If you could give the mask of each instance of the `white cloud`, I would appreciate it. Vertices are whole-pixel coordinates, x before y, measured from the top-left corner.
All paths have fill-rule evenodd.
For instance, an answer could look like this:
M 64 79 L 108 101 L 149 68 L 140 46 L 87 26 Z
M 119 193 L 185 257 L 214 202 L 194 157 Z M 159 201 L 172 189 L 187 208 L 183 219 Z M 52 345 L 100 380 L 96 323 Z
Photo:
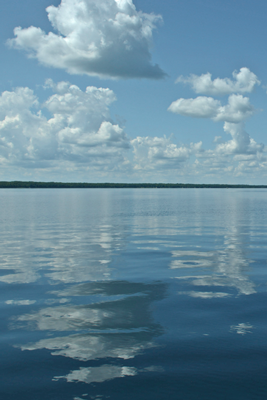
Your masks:
M 179 292 L 179 294 L 186 294 L 190 296 L 190 297 L 206 299 L 219 298 L 229 297 L 229 294 L 224 292 L 213 292 L 211 291 L 207 292 L 203 292 L 191 291 L 189 292 Z
M 15 305 L 22 306 L 31 305 L 36 303 L 36 300 L 8 300 L 4 302 L 9 305 Z
M 214 98 L 201 96 L 194 99 L 187 99 L 181 98 L 173 102 L 168 109 L 170 111 L 181 115 L 186 116 L 197 118 L 214 118 L 218 115 L 218 110 L 221 106 L 221 103 L 217 100 L 212 99 Z
M 251 138 L 244 128 L 244 124 L 242 123 L 237 124 L 226 122 L 224 125 L 225 132 L 230 133 L 233 139 L 227 142 L 218 144 L 216 150 L 218 153 L 233 154 L 233 153 L 238 154 L 242 154 L 244 155 L 249 154 L 254 155 L 258 153 L 262 153 L 264 149 L 264 145 L 256 143 L 255 140 Z
M 28 51 L 30 57 L 37 58 L 43 65 L 66 69 L 70 74 L 85 74 L 111 78 L 147 78 L 158 79 L 163 78 L 165 74 L 158 65 L 152 65 L 150 50 L 152 43 L 152 33 L 157 23 L 161 21 L 161 17 L 153 14 L 147 14 L 137 10 L 131 0 L 62 0 L 58 7 L 53 6 L 47 7 L 48 17 L 56 33 L 51 32 L 47 34 L 39 28 L 31 26 L 25 29 L 18 27 L 14 29 L 15 38 L 8 41 L 9 46 Z
M 2 165 L 21 165 L 25 167 L 51 167 L 62 162 L 67 162 L 74 166 L 82 163 L 111 168 L 117 168 L 118 160 L 124 164 L 124 154 L 130 146 L 129 141 L 123 129 L 118 125 L 113 123 L 109 114 L 109 105 L 115 101 L 115 94 L 109 89 L 88 87 L 84 93 L 77 86 L 64 82 L 58 84 L 48 81 L 46 85 L 51 87 L 56 93 L 48 98 L 44 103 L 42 107 L 47 109 L 53 115 L 50 119 L 42 115 L 41 108 L 33 91 L 28 88 L 18 88 L 11 92 L 4 92 L 0 98 L 0 153 Z
M 133 181 L 164 181 L 173 179 L 173 171 L 176 171 L 176 180 L 190 181 L 193 176 L 222 176 L 224 181 L 230 177 L 254 173 L 259 175 L 259 180 L 267 171 L 267 161 L 264 145 L 257 142 L 246 132 L 243 121 L 255 112 L 247 97 L 241 95 L 233 94 L 229 97 L 228 104 L 222 105 L 220 101 L 205 96 L 194 99 L 180 99 L 172 104 L 169 109 L 178 113 L 195 117 L 199 116 L 210 118 L 214 121 L 224 121 L 224 130 L 232 136 L 230 140 L 225 140 L 223 136 L 217 139 L 212 149 L 202 149 L 202 142 L 182 144 L 176 143 L 172 135 L 168 137 L 138 136 L 129 140 L 123 127 L 113 122 L 110 116 L 110 107 L 116 99 L 112 90 L 105 88 L 87 87 L 84 92 L 78 87 L 67 82 L 55 83 L 49 79 L 45 84 L 46 89 L 55 91 L 40 105 L 32 89 L 20 88 L 3 92 L 0 98 L 0 162 L 2 174 L 7 175 L 11 170 L 16 180 L 16 174 L 34 174 L 33 180 L 38 180 L 42 176 L 55 180 L 62 180 L 62 172 L 70 179 L 87 180 L 96 179 L 100 181 L 124 177 Z M 11 275 L 0 279 L 29 279 L 20 272 L 19 276 Z M 144 172 L 140 178 L 140 171 Z
M 132 144 L 135 158 L 135 170 L 152 169 L 167 169 L 180 168 L 180 164 L 183 164 L 189 158 L 192 153 L 197 151 L 201 151 L 201 147 L 202 143 L 192 144 L 189 146 L 179 146 L 171 142 L 170 138 L 166 138 L 165 136 L 161 138 L 157 137 L 138 137 L 132 140 L 131 143 Z
M 42 116 L 41 112 L 37 112 L 39 107 L 38 101 L 32 90 L 28 88 L 18 88 L 11 92 L 3 92 L 0 98 L 0 152 L 2 164 L 11 163 L 22 163 L 26 161 L 32 162 L 33 141 L 40 151 L 42 149 L 43 157 L 46 152 L 46 144 L 48 138 L 51 151 L 54 152 L 52 138 L 49 138 L 49 132 L 47 132 L 46 119 Z M 52 156 L 46 154 L 47 159 Z
M 232 73 L 234 80 L 228 78 L 220 79 L 222 78 L 211 79 L 212 75 L 209 72 L 200 76 L 195 75 L 193 74 L 186 78 L 182 76 L 179 77 L 176 82 L 189 83 L 194 91 L 199 94 L 216 95 L 225 95 L 233 93 L 241 93 L 252 92 L 255 86 L 260 84 L 260 82 L 256 75 L 247 68 L 243 66 L 238 73 L 236 70 Z
M 246 118 L 250 116 L 255 112 L 253 107 L 250 103 L 248 98 L 241 95 L 233 94 L 229 96 L 228 105 L 222 106 L 220 101 L 216 100 L 211 97 L 200 96 L 194 99 L 187 99 L 181 98 L 173 102 L 168 109 L 169 111 L 185 116 L 196 118 L 210 118 L 216 121 L 225 121 L 234 123 L 238 123 L 242 121 Z
M 255 111 L 253 106 L 250 103 L 248 97 L 244 97 L 241 95 L 232 94 L 229 97 L 227 106 L 218 107 L 217 115 L 213 118 L 215 122 L 216 121 L 224 121 L 232 123 L 238 123 L 249 117 L 253 115 Z
M 168 138 L 164 137 L 137 137 L 131 141 L 134 156 L 133 165 L 133 170 L 138 174 L 141 170 L 145 176 L 152 177 L 156 175 L 155 182 L 165 178 L 168 171 L 176 171 L 179 175 L 179 179 L 191 180 L 192 177 L 201 176 L 216 177 L 223 180 L 247 174 L 256 173 L 267 173 L 267 165 L 265 153 L 265 146 L 261 143 L 257 143 L 245 130 L 244 123 L 233 123 L 225 122 L 224 127 L 225 132 L 230 134 L 233 137 L 227 141 L 220 140 L 215 143 L 215 147 L 211 149 L 204 149 L 201 141 L 197 143 L 191 143 L 188 145 L 179 145 L 171 141 L 172 137 Z M 179 262 L 173 261 L 172 268 L 181 268 Z
M 233 75 L 236 81 L 232 81 L 227 78 L 211 80 L 211 74 L 207 74 L 200 77 L 193 75 L 189 78 L 179 77 L 178 82 L 189 82 L 197 93 L 204 93 L 217 95 L 228 94 L 232 92 L 238 92 L 230 95 L 228 99 L 228 103 L 224 105 L 219 101 L 212 97 L 200 96 L 196 98 L 187 99 L 181 98 L 173 102 L 167 110 L 185 116 L 196 118 L 209 118 L 215 122 L 224 121 L 224 131 L 232 136 L 232 139 L 225 142 L 221 136 L 215 136 L 214 142 L 217 146 L 213 149 L 204 150 L 193 153 L 196 157 L 190 172 L 189 173 L 220 177 L 218 175 L 229 177 L 238 176 L 250 173 L 266 172 L 266 164 L 265 147 L 262 143 L 258 143 L 245 131 L 244 122 L 247 118 L 251 117 L 256 111 L 250 103 L 249 98 L 237 93 L 240 92 L 251 92 L 256 84 L 260 83 L 256 76 L 247 68 L 241 68 L 240 73 L 234 72 Z
M 247 179 L 253 176 L 253 180 L 248 181 L 251 184 L 256 184 L 257 179 L 259 184 L 262 182 L 262 178 L 266 176 L 267 171 L 266 152 L 265 146 L 251 138 L 245 130 L 242 124 L 236 124 L 232 127 L 236 130 L 232 132 L 232 139 L 218 144 L 214 149 L 208 149 L 196 155 L 196 161 L 193 163 L 195 172 L 191 171 L 193 176 L 198 172 L 201 176 L 205 176 L 214 179 L 218 182 L 224 183 L 230 179 L 237 178 Z

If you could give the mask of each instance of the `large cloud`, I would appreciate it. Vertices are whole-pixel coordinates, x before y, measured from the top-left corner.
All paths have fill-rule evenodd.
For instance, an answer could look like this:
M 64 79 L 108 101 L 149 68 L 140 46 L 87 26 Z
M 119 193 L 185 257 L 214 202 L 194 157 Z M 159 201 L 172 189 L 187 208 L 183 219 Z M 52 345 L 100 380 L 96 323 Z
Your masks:
M 189 83 L 192 87 L 195 92 L 199 94 L 218 95 L 225 95 L 233 93 L 241 93 L 252 92 L 255 86 L 260 84 L 260 82 L 255 74 L 245 67 L 242 67 L 239 72 L 235 71 L 234 70 L 233 75 L 234 81 L 228 78 L 220 79 L 222 78 L 211 79 L 212 75 L 209 73 L 203 74 L 199 76 L 193 74 L 186 78 L 182 76 L 179 77 L 176 82 Z
M 48 17 L 53 27 L 57 33 L 50 32 L 47 34 L 39 28 L 32 26 L 26 29 L 19 27 L 14 29 L 15 38 L 8 41 L 9 45 L 21 49 L 27 50 L 30 56 L 38 59 L 40 63 L 49 66 L 66 69 L 70 74 L 85 74 L 113 78 L 147 78 L 158 79 L 163 78 L 165 74 L 158 65 L 152 65 L 150 50 L 152 43 L 152 33 L 161 17 L 153 14 L 147 14 L 137 10 L 131 0 L 62 0 L 58 7 L 53 6 L 47 7 Z
M 84 163 L 111 169 L 116 167 L 119 161 L 124 162 L 124 152 L 131 146 L 123 129 L 118 125 L 113 123 L 109 114 L 109 106 L 115 99 L 114 93 L 109 89 L 88 87 L 84 93 L 77 86 L 64 82 L 58 84 L 48 81 L 46 85 L 51 87 L 56 92 L 46 100 L 43 105 L 51 114 L 52 118 L 46 118 L 42 113 L 37 99 L 32 90 L 28 88 L 18 88 L 12 92 L 4 92 L 0 98 L 0 155 L 2 164 L 19 165 L 26 167 L 45 167 L 52 166 L 61 162 L 67 162 L 74 164 Z

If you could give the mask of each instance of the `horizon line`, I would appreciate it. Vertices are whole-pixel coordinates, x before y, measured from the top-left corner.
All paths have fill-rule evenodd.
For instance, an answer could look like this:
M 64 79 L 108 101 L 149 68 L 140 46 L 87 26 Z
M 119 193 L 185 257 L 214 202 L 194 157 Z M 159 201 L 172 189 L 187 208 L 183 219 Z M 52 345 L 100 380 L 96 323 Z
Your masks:
M 234 184 L 221 184 L 187 183 L 124 183 L 100 182 L 96 183 L 88 182 L 66 182 L 44 181 L 0 181 L 0 188 L 40 188 L 266 188 L 267 190 L 267 185 Z

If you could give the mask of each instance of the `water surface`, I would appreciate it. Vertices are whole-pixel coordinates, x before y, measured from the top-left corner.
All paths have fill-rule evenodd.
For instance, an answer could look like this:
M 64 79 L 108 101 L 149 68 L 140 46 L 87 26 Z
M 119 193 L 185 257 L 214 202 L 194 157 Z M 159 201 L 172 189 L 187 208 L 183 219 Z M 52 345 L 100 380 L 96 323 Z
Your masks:
M 0 216 L 1 228 L 0 253 L 1 321 L 0 325 L 1 367 L 1 398 L 13 400 L 78 400 L 83 399 L 140 400 L 184 400 L 211 399 L 250 400 L 267 398 L 266 275 L 266 243 L 267 191 L 248 189 L 33 189 L 1 189 L 0 194 Z

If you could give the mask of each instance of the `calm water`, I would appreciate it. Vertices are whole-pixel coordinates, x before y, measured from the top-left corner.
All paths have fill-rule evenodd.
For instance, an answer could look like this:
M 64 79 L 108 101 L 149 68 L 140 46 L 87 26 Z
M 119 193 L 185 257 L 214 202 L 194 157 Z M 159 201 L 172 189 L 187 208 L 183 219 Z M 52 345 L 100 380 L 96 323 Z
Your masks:
M 1 318 L 0 322 L 1 372 L 0 398 L 4 400 L 77 400 L 86 399 L 135 400 L 250 400 L 267 398 L 267 264 L 267 190 L 160 189 L 22 190 L 1 189 L 0 274 Z

